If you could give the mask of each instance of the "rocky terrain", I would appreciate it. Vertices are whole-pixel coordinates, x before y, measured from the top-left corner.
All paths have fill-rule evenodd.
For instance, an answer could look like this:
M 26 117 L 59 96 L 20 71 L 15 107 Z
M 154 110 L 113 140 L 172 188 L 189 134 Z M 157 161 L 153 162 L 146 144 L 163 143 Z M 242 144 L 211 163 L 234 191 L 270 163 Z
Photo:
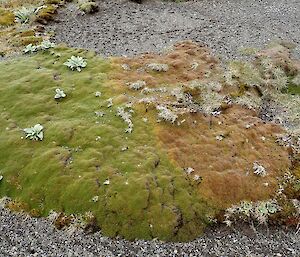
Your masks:
M 73 5 L 68 5 L 67 9 L 61 9 L 57 18 L 60 21 L 49 29 L 55 31 L 55 38 L 57 42 L 65 42 L 71 46 L 96 50 L 99 54 L 108 56 L 133 55 L 148 52 L 157 52 L 169 47 L 178 41 L 189 40 L 208 46 L 216 56 L 226 60 L 243 57 L 242 53 L 257 48 L 261 48 L 275 41 L 282 40 L 294 43 L 297 47 L 294 53 L 300 56 L 299 40 L 300 36 L 300 29 L 299 15 L 300 3 L 296 0 L 267 0 L 263 1 L 231 0 L 224 1 L 216 0 L 190 1 L 178 3 L 163 1 L 146 0 L 140 5 L 123 0 L 114 1 L 99 1 L 99 12 L 92 15 L 85 15 Z

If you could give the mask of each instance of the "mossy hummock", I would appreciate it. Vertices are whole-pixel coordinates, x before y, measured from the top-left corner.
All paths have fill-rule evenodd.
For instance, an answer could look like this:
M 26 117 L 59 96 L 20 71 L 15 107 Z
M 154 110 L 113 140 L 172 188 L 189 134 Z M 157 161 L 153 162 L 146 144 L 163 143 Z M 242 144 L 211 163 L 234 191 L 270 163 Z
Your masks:
M 94 214 L 103 233 L 109 236 L 119 235 L 131 240 L 136 238 L 184 241 L 192 239 L 201 234 L 212 218 L 220 211 L 241 200 L 261 200 L 270 198 L 276 189 L 276 177 L 284 174 L 291 166 L 287 149 L 276 144 L 276 135 L 284 132 L 280 126 L 260 122 L 256 112 L 237 105 L 229 106 L 216 118 L 200 112 L 183 112 L 187 108 L 183 102 L 175 101 L 173 89 L 183 88 L 185 94 L 194 96 L 199 102 L 203 101 L 202 89 L 189 88 L 186 83 L 192 81 L 221 79 L 222 75 L 215 59 L 210 57 L 207 50 L 189 43 L 178 44 L 174 51 L 163 56 L 151 55 L 128 59 L 121 58 L 103 59 L 88 51 L 59 47 L 0 62 L 0 175 L 4 177 L 0 182 L 0 196 L 9 196 L 21 203 L 35 214 L 48 215 L 50 209 L 68 214 L 90 212 Z M 178 119 L 173 123 L 158 119 L 153 99 L 159 103 L 179 108 Z M 32 127 L 37 124 L 43 125 L 43 140 L 32 141 L 25 137 L 23 129 Z M 82 56 L 88 65 L 79 72 L 62 65 L 72 56 Z M 260 161 L 269 172 L 265 178 L 257 177 L 251 170 L 254 161 Z M 165 63 L 170 68 L 162 72 L 142 70 L 148 63 Z M 147 93 L 131 89 L 126 83 L 144 80 L 149 87 Z M 133 124 L 132 133 L 125 133 L 129 117 Z M 57 89 L 63 90 L 66 96 L 55 100 Z M 190 68 L 195 60 L 199 64 L 198 71 Z M 128 113 L 118 115 L 119 108 L 124 108 Z M 228 93 L 229 89 L 225 86 L 219 94 Z M 123 69 L 125 63 L 129 69 Z

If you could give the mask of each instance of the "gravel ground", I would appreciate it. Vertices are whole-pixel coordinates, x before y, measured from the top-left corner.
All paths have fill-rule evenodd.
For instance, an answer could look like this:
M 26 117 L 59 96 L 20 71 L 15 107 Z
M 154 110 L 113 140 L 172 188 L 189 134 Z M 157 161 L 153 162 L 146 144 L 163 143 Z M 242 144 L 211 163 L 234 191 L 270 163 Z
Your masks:
M 262 47 L 273 41 L 283 40 L 297 44 L 296 55 L 300 58 L 300 0 L 215 0 L 191 1 L 184 3 L 163 2 L 152 0 L 147 0 L 141 5 L 125 0 L 99 0 L 100 11 L 92 15 L 82 15 L 72 3 L 66 8 L 61 10 L 58 17 L 59 23 L 50 25 L 50 29 L 56 32 L 55 38 L 57 42 L 65 42 L 74 47 L 93 49 L 104 55 L 133 55 L 146 52 L 156 52 L 179 41 L 187 39 L 202 43 L 208 46 L 219 56 L 225 59 L 239 57 L 239 50 L 244 47 Z
M 140 241 L 130 242 L 123 240 L 117 240 L 104 237 L 98 232 L 94 234 L 85 234 L 81 231 L 57 231 L 49 221 L 43 218 L 36 219 L 20 214 L 12 213 L 0 206 L 0 256 L 7 257 L 14 256 L 18 257 L 45 256 L 78 256 L 82 257 L 103 256 L 107 257 L 116 256 L 136 256 L 140 257 L 147 256 L 167 257 L 176 256 L 229 256 L 258 257 L 285 256 L 283 257 L 295 256 L 299 257 L 300 249 L 300 233 L 290 230 L 286 231 L 282 229 L 274 228 L 270 229 L 269 233 L 264 229 L 260 229 L 255 232 L 244 226 L 235 231 L 230 230 L 224 227 L 221 227 L 207 231 L 204 236 L 188 243 L 164 243 L 157 241 Z

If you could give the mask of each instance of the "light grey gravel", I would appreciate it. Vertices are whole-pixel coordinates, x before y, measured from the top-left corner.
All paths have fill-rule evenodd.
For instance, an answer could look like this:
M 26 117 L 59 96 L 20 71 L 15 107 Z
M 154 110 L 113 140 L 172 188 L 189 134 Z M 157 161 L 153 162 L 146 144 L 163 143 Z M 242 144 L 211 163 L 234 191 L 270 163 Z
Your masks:
M 104 55 L 132 55 L 147 52 L 158 52 L 167 46 L 171 46 L 176 42 L 188 39 L 207 45 L 219 56 L 226 58 L 240 57 L 239 50 L 242 48 L 263 47 L 276 40 L 283 40 L 295 43 L 297 47 L 296 54 L 300 57 L 300 0 L 207 0 L 189 1 L 184 3 L 164 2 L 152 0 L 147 0 L 141 5 L 125 0 L 100 0 L 99 3 L 100 11 L 92 15 L 82 15 L 72 3 L 65 8 L 61 10 L 58 19 L 59 23 L 52 23 L 49 29 L 56 32 L 55 38 L 57 42 L 65 42 L 74 47 L 93 49 Z
M 242 226 L 236 231 L 230 230 L 225 227 L 221 227 L 209 230 L 201 237 L 191 242 L 185 243 L 165 243 L 157 241 L 145 241 L 141 240 L 132 242 L 121 240 L 112 239 L 102 236 L 100 232 L 92 234 L 86 234 L 79 230 L 71 233 L 67 230 L 56 230 L 50 222 L 44 218 L 32 218 L 22 214 L 12 213 L 6 209 L 0 206 L 0 257 L 7 257 L 13 256 L 18 257 L 28 257 L 35 256 L 50 257 L 63 256 L 98 257 L 103 256 L 107 257 L 116 256 L 139 256 L 137 257 L 150 256 L 165 257 L 180 256 L 188 257 L 195 256 L 233 256 L 262 257 L 281 256 L 286 257 L 295 256 L 299 257 L 300 249 L 300 234 L 297 235 L 295 230 L 285 230 L 281 228 L 270 228 L 270 232 L 265 228 L 260 228 L 255 232 L 248 227 Z

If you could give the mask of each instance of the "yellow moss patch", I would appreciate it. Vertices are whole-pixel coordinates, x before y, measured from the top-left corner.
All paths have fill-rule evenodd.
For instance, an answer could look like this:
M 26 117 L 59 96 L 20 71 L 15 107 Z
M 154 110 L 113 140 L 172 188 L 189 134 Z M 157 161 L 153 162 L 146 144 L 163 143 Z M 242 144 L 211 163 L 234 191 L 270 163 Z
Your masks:
M 15 15 L 11 12 L 0 8 L 0 27 L 3 26 L 9 26 L 14 24 L 15 22 Z

